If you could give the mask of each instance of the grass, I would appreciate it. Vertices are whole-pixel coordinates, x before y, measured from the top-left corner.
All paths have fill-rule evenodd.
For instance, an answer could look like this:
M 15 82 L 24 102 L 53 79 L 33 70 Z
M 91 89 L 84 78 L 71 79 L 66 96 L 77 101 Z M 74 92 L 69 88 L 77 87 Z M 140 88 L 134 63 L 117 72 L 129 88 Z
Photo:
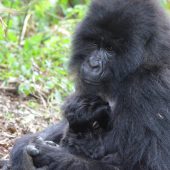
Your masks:
M 34 0 L 30 1 L 10 0 L 12 1 L 3 0 L 0 5 L 2 13 L 0 19 L 1 26 L 0 31 L 0 73 L 1 86 L 6 88 L 11 87 L 11 82 L 18 87 L 14 87 L 18 93 L 26 96 L 33 95 L 38 98 L 43 98 L 46 100 L 57 100 L 60 104 L 65 96 L 67 96 L 73 89 L 72 80 L 68 77 L 67 69 L 68 61 L 71 50 L 70 41 L 71 43 L 71 36 L 76 25 L 84 15 L 87 8 L 86 2 L 84 1 L 79 5 L 80 1 L 74 1 L 69 5 L 69 1 L 41 0 L 40 1 Z

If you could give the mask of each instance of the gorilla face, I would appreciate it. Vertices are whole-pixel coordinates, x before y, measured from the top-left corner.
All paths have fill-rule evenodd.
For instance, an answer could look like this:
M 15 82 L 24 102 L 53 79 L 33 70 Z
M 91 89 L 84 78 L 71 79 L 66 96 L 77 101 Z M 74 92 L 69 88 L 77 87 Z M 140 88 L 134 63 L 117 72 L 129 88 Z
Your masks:
M 80 70 L 80 76 L 82 80 L 86 83 L 93 85 L 99 85 L 103 82 L 109 80 L 109 75 L 111 75 L 111 71 L 108 66 L 109 66 L 109 58 L 111 55 L 105 51 L 105 50 L 101 48 L 102 49 L 97 49 L 91 52 L 91 53 L 85 60 L 82 64 Z
M 86 18 L 86 19 L 80 26 L 75 38 L 75 46 L 75 50 L 76 54 L 74 54 L 73 59 L 78 70 L 79 77 L 83 83 L 98 86 L 102 86 L 105 82 L 109 83 L 115 79 L 117 75 L 116 70 L 114 70 L 114 67 L 116 67 L 116 59 L 117 55 L 123 55 L 124 51 L 128 50 L 127 49 L 127 43 L 123 35 L 119 34 L 119 30 L 116 30 L 116 29 L 112 23 L 106 25 L 101 20 L 97 21 L 94 21 L 93 18 Z M 113 26 L 114 30 L 111 30 Z M 110 21 L 105 21 L 106 23 Z
M 88 89 L 95 88 L 92 90 L 94 93 L 94 89 L 101 92 L 101 89 L 105 89 L 105 94 L 107 88 L 115 89 L 118 84 L 123 79 L 128 75 L 136 70 L 143 62 L 145 58 L 146 52 L 145 46 L 150 40 L 151 35 L 154 31 L 150 32 L 152 26 L 154 25 L 150 10 L 148 9 L 149 12 L 147 17 L 152 19 L 152 24 L 149 24 L 148 19 L 145 22 L 145 18 L 142 16 L 138 16 L 138 6 L 141 10 L 141 4 L 136 3 L 136 11 L 134 11 L 127 16 L 122 11 L 126 11 L 126 6 L 127 4 L 123 1 L 125 4 L 121 6 L 122 9 L 117 9 L 116 12 L 111 8 L 116 8 L 116 3 L 120 2 L 110 1 L 108 4 L 102 3 L 100 1 L 94 1 L 87 16 L 79 26 L 76 32 L 73 44 L 74 44 L 73 53 L 70 64 L 71 68 L 76 74 L 79 84 L 84 87 L 88 87 Z M 132 1 L 133 4 L 138 1 Z M 137 16 L 138 20 L 135 19 Z M 130 7 L 129 5 L 128 11 Z

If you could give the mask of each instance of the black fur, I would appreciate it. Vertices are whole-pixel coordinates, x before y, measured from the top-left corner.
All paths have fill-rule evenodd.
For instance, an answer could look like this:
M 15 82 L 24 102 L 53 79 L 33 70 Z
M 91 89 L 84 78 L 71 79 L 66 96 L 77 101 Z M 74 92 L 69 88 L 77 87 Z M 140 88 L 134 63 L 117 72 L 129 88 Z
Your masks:
M 170 25 L 162 9 L 155 0 L 94 0 L 86 17 L 77 29 L 73 43 L 73 53 L 70 64 L 70 68 L 76 79 L 76 96 L 97 95 L 110 104 L 111 110 L 110 119 L 111 125 L 109 130 L 104 130 L 95 138 L 89 138 L 86 131 L 87 136 L 83 136 L 83 140 L 78 136 L 78 131 L 70 142 L 74 146 L 78 145 L 81 152 L 77 154 L 73 151 L 68 149 L 67 146 L 56 148 L 37 142 L 35 146 L 39 149 L 40 153 L 37 157 L 33 157 L 35 165 L 40 166 L 48 165 L 48 170 L 59 170 L 64 169 L 74 170 L 78 169 L 87 170 L 104 170 L 115 169 L 115 153 L 121 157 L 121 168 L 124 170 L 170 170 L 170 64 Z M 23 150 L 23 145 L 22 148 L 19 144 L 14 147 L 12 155 L 12 160 L 13 166 L 18 168 L 17 170 L 22 169 L 17 160 L 22 162 L 22 158 L 17 154 L 18 150 Z M 86 96 L 85 99 L 74 99 L 67 107 L 67 108 L 74 103 L 81 106 L 82 101 L 86 101 Z M 84 116 L 80 119 L 89 118 L 89 112 L 86 111 L 89 106 L 85 107 Z M 86 153 L 90 145 L 95 156 Z M 58 136 L 53 131 L 52 135 L 54 139 Z M 68 132 L 69 139 L 72 139 L 72 134 Z M 104 152 L 98 152 L 104 147 Z M 100 103 L 96 109 L 101 107 Z M 26 143 L 20 142 L 26 146 Z
M 94 126 L 98 124 L 98 125 L 100 128 L 105 130 L 105 131 L 109 129 L 109 124 L 111 116 L 111 110 L 109 104 L 101 99 L 100 97 L 93 95 L 94 96 L 88 95 L 73 95 L 69 97 L 64 104 L 63 109 L 64 117 L 68 120 L 69 124 L 69 130 L 73 131 L 75 133 L 86 131 L 91 131 L 92 132 L 94 128 L 92 127 Z
M 110 123 L 111 115 L 110 116 L 111 112 L 109 105 L 100 98 L 96 96 L 92 96 L 88 95 L 90 96 L 71 96 L 69 100 L 64 104 L 64 109 L 65 117 L 68 121 L 69 122 L 69 126 L 61 141 L 61 146 L 65 148 L 71 153 L 78 156 L 90 158 L 98 160 L 103 158 L 103 157 L 107 155 L 103 141 L 103 140 L 105 136 L 111 129 L 112 128 Z

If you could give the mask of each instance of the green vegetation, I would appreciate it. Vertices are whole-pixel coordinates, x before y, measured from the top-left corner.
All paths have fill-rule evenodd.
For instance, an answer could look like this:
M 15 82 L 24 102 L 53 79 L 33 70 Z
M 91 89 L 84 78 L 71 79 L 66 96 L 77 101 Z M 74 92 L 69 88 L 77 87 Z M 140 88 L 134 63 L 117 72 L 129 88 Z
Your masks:
M 4 82 L 4 86 L 9 86 L 10 81 L 17 81 L 19 93 L 26 95 L 31 95 L 29 94 L 37 95 L 41 94 L 44 97 L 49 97 L 52 99 L 62 100 L 63 96 L 66 96 L 73 89 L 72 84 L 67 75 L 67 63 L 70 53 L 70 46 L 71 36 L 76 25 L 84 15 L 87 7 L 87 1 L 80 1 L 76 0 L 72 1 L 66 0 L 26 0 L 22 1 L 18 0 L 2 0 L 0 7 L 0 14 L 1 18 L 0 37 L 0 80 Z
M 70 46 L 71 36 L 76 25 L 84 15 L 88 6 L 89 0 L 16 0 L 1 0 L 0 3 L 0 80 L 3 87 L 10 87 L 10 83 L 14 81 L 17 86 L 17 91 L 22 94 L 27 95 L 41 96 L 46 99 L 62 101 L 63 97 L 68 95 L 73 89 L 72 83 L 67 74 L 67 65 L 71 47 Z M 170 3 L 166 0 L 161 0 L 162 4 L 169 9 L 170 7 Z

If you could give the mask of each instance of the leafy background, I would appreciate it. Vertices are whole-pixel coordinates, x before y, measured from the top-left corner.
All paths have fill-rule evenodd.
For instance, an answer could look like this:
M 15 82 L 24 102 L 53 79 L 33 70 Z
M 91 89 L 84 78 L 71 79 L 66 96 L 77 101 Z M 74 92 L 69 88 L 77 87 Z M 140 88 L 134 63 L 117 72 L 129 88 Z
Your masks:
M 49 123 L 54 122 L 59 119 L 61 110 L 60 112 L 59 106 L 63 103 L 64 98 L 70 94 L 74 89 L 72 80 L 67 71 L 68 60 L 71 52 L 71 38 L 77 23 L 79 23 L 85 14 L 90 0 L 0 0 L 0 158 L 7 158 L 10 147 L 12 146 L 15 138 L 23 134 L 31 133 L 46 127 Z M 166 0 L 161 0 L 160 2 L 166 9 L 170 10 L 170 3 Z
M 8 86 L 8 83 L 16 81 L 18 85 L 17 89 L 20 94 L 29 95 L 34 95 L 37 97 L 47 97 L 53 100 L 58 100 L 59 103 L 69 92 L 73 90 L 72 84 L 67 75 L 67 62 L 69 57 L 71 36 L 76 23 L 83 17 L 87 7 L 87 1 L 85 0 L 80 1 L 76 0 L 71 1 L 69 0 L 22 0 L 2 0 L 0 6 L 1 17 L 0 38 L 0 46 L 1 50 L 0 57 L 0 80 L 4 82 L 4 86 Z

